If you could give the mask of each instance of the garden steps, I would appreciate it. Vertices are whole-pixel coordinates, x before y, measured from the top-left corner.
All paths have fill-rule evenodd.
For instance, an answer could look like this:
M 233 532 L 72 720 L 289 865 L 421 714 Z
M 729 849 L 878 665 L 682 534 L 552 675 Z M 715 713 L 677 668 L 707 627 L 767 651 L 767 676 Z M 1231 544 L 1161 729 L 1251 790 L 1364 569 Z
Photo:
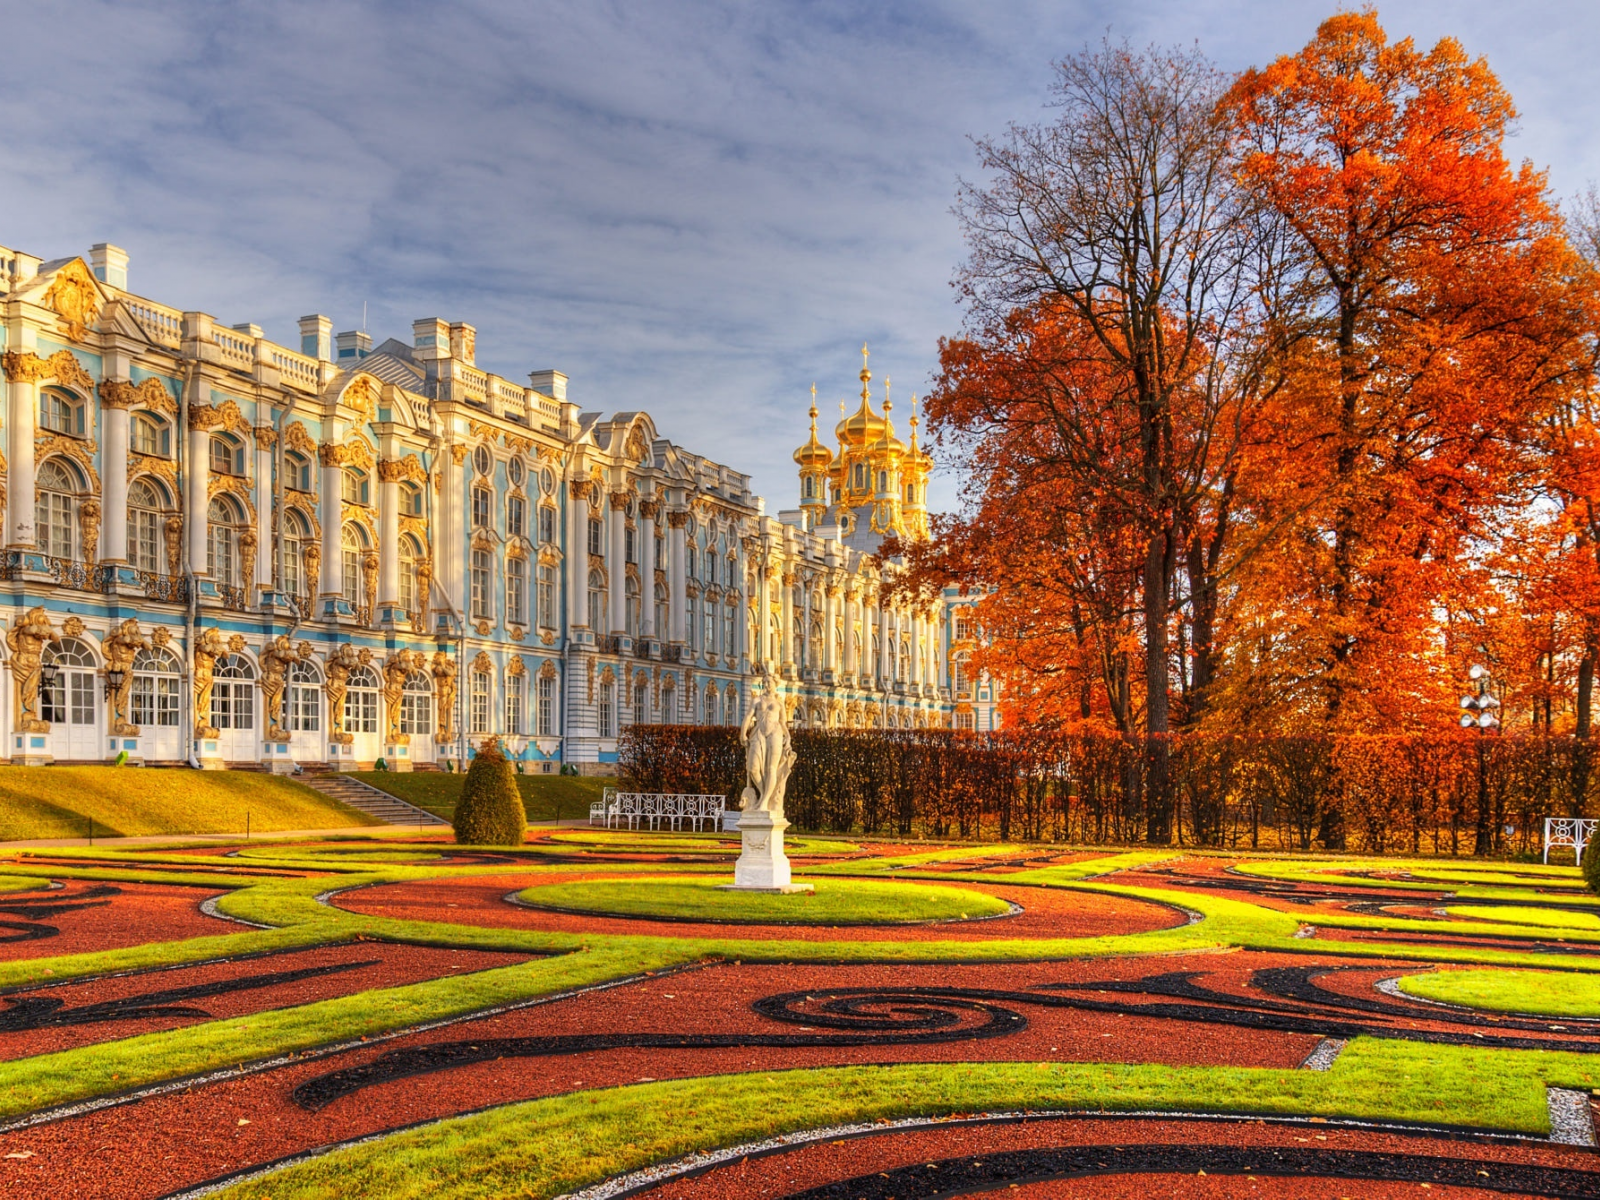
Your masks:
M 389 824 L 404 825 L 444 826 L 449 824 L 437 816 L 350 776 L 334 773 L 321 773 L 307 771 L 298 776 L 299 782 L 349 806 Z

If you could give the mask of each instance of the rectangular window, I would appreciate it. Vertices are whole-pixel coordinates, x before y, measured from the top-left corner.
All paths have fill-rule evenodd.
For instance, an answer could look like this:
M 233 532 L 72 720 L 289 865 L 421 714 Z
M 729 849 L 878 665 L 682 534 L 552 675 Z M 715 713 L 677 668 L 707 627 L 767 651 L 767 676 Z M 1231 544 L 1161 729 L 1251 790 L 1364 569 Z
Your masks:
M 508 676 L 506 683 L 506 733 L 519 737 L 523 732 L 524 684 L 525 676 Z
M 378 694 L 376 690 L 351 688 L 345 695 L 345 728 L 349 733 L 376 733 L 378 729 Z
M 649 719 L 649 694 L 648 685 L 640 684 L 635 688 L 634 697 L 634 706 L 633 719 L 635 723 L 647 723 Z
M 538 680 L 538 731 L 540 736 L 554 736 L 555 724 L 555 710 L 554 679 L 546 676 Z
M 717 625 L 714 611 L 708 601 L 704 619 L 704 649 L 707 654 L 717 652 Z
M 724 609 L 724 653 L 730 657 L 736 654 L 737 649 L 735 639 L 735 610 L 729 607 Z
M 401 732 L 411 735 L 427 734 L 432 731 L 431 720 L 431 695 L 423 692 L 409 692 L 403 693 L 401 713 Z
M 520 560 L 512 559 L 508 565 L 507 622 L 526 625 L 527 594 L 526 563 Z
M 162 546 L 162 521 L 159 513 L 135 508 L 128 513 L 131 519 L 128 524 L 128 557 L 136 569 L 155 572 L 161 571 L 160 554 Z
M 471 681 L 470 725 L 472 733 L 485 733 L 489 731 L 490 695 L 490 678 L 487 672 L 477 671 L 472 674 Z
M 131 700 L 133 723 L 140 726 L 175 727 L 179 724 L 179 679 L 175 677 L 144 675 L 136 675 L 133 680 Z
M 526 503 L 522 498 L 513 496 L 508 502 L 507 535 L 511 537 L 520 537 L 525 536 L 525 521 Z
M 219 682 L 214 686 L 211 724 L 218 729 L 252 729 L 254 724 L 253 711 L 253 684 L 242 682 L 229 684 Z
M 613 684 L 607 683 L 601 686 L 597 715 L 599 736 L 604 737 L 614 736 L 613 695 Z
M 471 501 L 471 515 L 472 525 L 476 528 L 489 528 L 491 521 L 491 494 L 489 489 L 480 487 L 473 489 Z
M 549 544 L 555 542 L 555 509 L 547 506 L 539 508 L 539 541 L 544 544 Z
M 591 517 L 588 523 L 588 554 L 592 556 L 599 556 L 603 555 L 602 544 L 602 523 L 597 519 Z
M 554 567 L 542 566 L 539 570 L 538 597 L 538 619 L 541 627 L 551 629 L 555 628 L 555 576 Z
M 476 619 L 491 619 L 491 603 L 490 598 L 491 576 L 490 557 L 488 551 L 474 551 L 472 555 L 471 580 L 471 604 L 472 616 Z
M 634 563 L 637 561 L 635 547 L 635 530 L 631 527 L 625 529 L 625 561 L 629 563 Z
M 320 727 L 320 690 L 315 684 L 297 684 L 290 687 L 290 731 L 295 732 L 317 732 Z

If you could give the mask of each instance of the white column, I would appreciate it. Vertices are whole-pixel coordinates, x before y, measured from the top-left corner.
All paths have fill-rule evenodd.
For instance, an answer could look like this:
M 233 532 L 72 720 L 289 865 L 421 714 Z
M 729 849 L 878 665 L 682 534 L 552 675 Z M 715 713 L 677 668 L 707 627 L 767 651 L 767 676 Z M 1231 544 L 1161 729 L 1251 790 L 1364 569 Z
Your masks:
M 10 380 L 7 415 L 9 480 L 8 497 L 9 514 L 8 542 L 12 547 L 31 548 L 36 545 L 35 516 L 34 456 L 35 426 L 38 407 L 38 382 L 22 371 Z
M 843 613 L 844 655 L 842 670 L 853 677 L 858 671 L 856 648 L 856 624 L 857 596 L 853 590 L 847 590 L 844 595 Z
M 669 641 L 684 644 L 688 641 L 685 624 L 686 602 L 686 536 L 685 529 L 687 514 L 681 511 L 668 514 L 669 528 L 669 627 L 667 634 Z
M 917 609 L 912 609 L 910 616 L 910 626 L 912 642 L 911 665 L 911 677 L 909 682 L 919 689 L 923 681 L 923 668 L 925 651 L 923 626 Z
M 321 498 L 320 512 L 323 540 L 321 595 L 327 597 L 342 595 L 342 467 L 338 461 L 337 445 L 325 444 L 321 449 Z M 460 680 L 461 688 L 469 685 L 464 675 Z M 453 489 L 446 485 L 445 494 L 450 495 Z
M 892 678 L 892 662 L 889 655 L 890 610 L 882 606 L 881 599 L 876 608 L 876 613 L 879 632 L 879 646 L 878 681 L 880 685 L 887 686 Z
M 102 472 L 102 534 L 100 546 L 100 561 L 110 563 L 126 562 L 127 538 L 127 472 L 126 467 L 129 437 L 129 413 L 126 407 L 102 405 L 103 463 L 106 469 Z
M 449 602 L 466 621 L 470 607 L 466 584 L 466 515 L 467 493 L 463 478 L 466 458 L 466 446 L 457 444 L 446 448 L 440 464 L 443 484 L 440 508 L 442 517 L 436 568 L 436 578 Z M 465 712 L 470 681 L 465 665 L 458 686 L 458 696 Z M 456 457 L 456 450 L 461 450 L 461 458 Z
M 796 660 L 796 650 L 794 644 L 794 624 L 793 589 L 796 576 L 792 574 L 786 574 L 780 577 L 779 583 L 781 588 L 780 605 L 780 643 L 782 648 L 779 657 L 781 661 L 781 669 L 792 670 Z
M 625 543 L 626 534 L 625 493 L 613 492 L 610 496 L 610 534 L 607 566 L 609 585 L 610 633 L 619 634 L 625 633 L 625 580 L 626 576 Z
M 386 461 L 379 464 L 379 492 L 380 558 L 378 603 L 381 608 L 387 606 L 398 608 L 400 601 L 399 528 L 399 463 Z
M 273 480 L 273 448 L 276 438 L 272 426 L 263 426 L 256 429 L 255 475 L 256 486 L 257 536 L 255 575 L 257 595 L 246 598 L 252 605 L 257 603 L 261 586 L 272 587 L 274 583 L 273 563 L 274 503 Z
M 839 591 L 830 583 L 825 586 L 824 599 L 824 621 L 822 653 L 822 668 L 837 672 L 842 669 L 837 660 L 837 640 L 835 628 L 839 605 Z
M 795 649 L 795 658 L 798 668 L 802 671 L 814 668 L 818 665 L 810 660 L 809 636 L 812 623 L 812 589 L 811 582 L 803 572 L 797 574 L 802 590 L 802 610 L 801 633 L 798 645 Z
M 569 631 L 574 628 L 587 628 L 588 528 L 589 508 L 587 502 L 588 488 L 593 485 L 583 481 L 572 481 L 568 489 L 567 512 L 569 531 L 566 550 Z
M 757 577 L 755 591 L 755 633 L 754 644 L 748 648 L 754 665 L 770 662 L 775 669 L 779 660 L 779 649 L 770 644 L 769 616 L 770 604 L 770 584 L 765 565 L 757 559 Z
M 185 520 L 189 551 L 190 569 L 197 574 L 205 575 L 208 569 L 207 556 L 209 465 L 209 426 L 203 418 L 198 428 L 193 422 L 191 409 L 191 427 L 188 433 L 189 443 L 186 468 L 187 491 Z
M 640 504 L 639 534 L 642 539 L 640 556 L 641 564 L 641 616 L 640 637 L 656 638 L 663 636 L 663 631 L 655 630 L 655 574 L 657 567 L 655 559 L 655 516 L 657 509 L 657 501 L 645 501 Z

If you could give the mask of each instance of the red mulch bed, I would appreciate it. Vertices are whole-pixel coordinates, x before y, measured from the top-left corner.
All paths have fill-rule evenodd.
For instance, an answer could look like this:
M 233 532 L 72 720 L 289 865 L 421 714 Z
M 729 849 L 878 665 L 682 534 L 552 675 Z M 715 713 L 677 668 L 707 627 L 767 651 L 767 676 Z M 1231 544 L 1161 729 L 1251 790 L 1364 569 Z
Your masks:
M 11 1060 L 221 1018 L 228 1018 L 306 1004 L 348 994 L 511 965 L 528 960 L 526 955 L 360 941 L 311 949 L 248 957 L 235 961 L 151 971 L 8 993 L 0 998 L 0 1012 L 30 1000 L 59 1000 L 67 1010 L 224 981 L 357 962 L 371 965 L 245 990 L 168 1001 L 163 1005 L 201 1009 L 207 1015 L 124 1018 L 23 1030 L 0 1030 L 0 1060 Z
M 801 1033 L 801 1026 L 770 1021 L 749 1011 L 753 999 L 810 986 L 923 986 L 1013 989 L 1069 979 L 1136 978 L 1150 971 L 1150 960 L 1123 959 L 1044 964 L 830 967 L 721 965 L 659 977 L 487 1019 L 463 1023 L 264 1073 L 216 1083 L 5 1135 L 0 1153 L 33 1152 L 16 1173 L 29 1179 L 29 1188 L 1 1195 L 147 1198 L 305 1149 L 434 1117 L 561 1092 L 658 1079 L 853 1063 L 1058 1060 L 1256 1066 L 1294 1068 L 1317 1043 L 1313 1037 L 1095 1013 L 1020 1005 L 1029 1027 L 1010 1036 L 930 1045 L 672 1050 L 607 1049 L 560 1057 L 497 1060 L 376 1085 L 307 1114 L 288 1095 L 301 1082 L 406 1046 L 480 1038 L 633 1031 Z M 1161 969 L 1238 969 L 1304 960 L 1240 954 L 1163 958 Z M 0 1159 L 0 1179 L 18 1161 Z
M 0 928 L 0 962 L 99 951 L 157 942 L 242 932 L 249 927 L 232 921 L 208 916 L 199 909 L 204 901 L 225 893 L 214 887 L 195 887 L 117 882 L 109 884 L 73 879 L 58 890 L 0 894 L 0 921 L 34 928 L 51 927 L 58 931 L 55 935 L 15 941 L 27 936 L 26 929 Z M 32 918 L 4 910 L 26 905 L 71 905 L 79 902 L 95 905 Z M 97 888 L 116 888 L 116 894 L 91 895 Z
M 1337 1150 L 1517 1163 L 1594 1171 L 1594 1153 L 1575 1148 L 1496 1144 L 1468 1138 L 1456 1139 L 1361 1131 L 1334 1125 L 1092 1118 L 1088 1119 L 1044 1119 L 1013 1123 L 951 1124 L 815 1143 L 719 1166 L 695 1178 L 672 1180 L 645 1193 L 652 1200 L 778 1200 L 808 1188 L 953 1158 L 976 1158 L 1021 1150 L 1084 1145 L 1107 1146 L 1156 1145 Z M 1138 1200 L 1175 1196 L 1191 1200 L 1231 1200 L 1242 1195 L 1276 1198 L 1390 1198 L 1403 1194 L 1504 1200 L 1507 1193 L 1436 1185 L 1424 1190 L 1415 1182 L 1229 1175 L 1110 1174 L 999 1187 L 995 1195 L 1022 1200 L 1104 1200 L 1110 1196 Z
M 965 883 L 949 885 L 1001 897 L 1023 907 L 1021 914 L 988 920 L 903 926 L 745 925 L 637 920 L 548 912 L 509 903 L 504 897 L 528 887 L 603 877 L 597 873 L 526 876 L 511 873 L 487 877 L 385 884 L 343 893 L 332 901 L 339 907 L 362 914 L 413 920 L 448 919 L 458 923 L 553 932 L 598 933 L 655 937 L 819 941 L 988 941 L 1000 939 L 1093 937 L 1165 929 L 1183 924 L 1187 918 L 1169 907 L 1137 900 L 1077 891 Z

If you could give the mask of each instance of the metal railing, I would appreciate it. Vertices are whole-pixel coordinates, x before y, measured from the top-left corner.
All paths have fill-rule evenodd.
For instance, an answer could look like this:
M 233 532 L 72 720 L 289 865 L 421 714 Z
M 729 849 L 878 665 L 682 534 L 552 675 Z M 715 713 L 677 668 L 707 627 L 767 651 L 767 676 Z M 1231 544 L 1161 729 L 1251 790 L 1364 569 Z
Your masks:
M 1593 837 L 1596 825 L 1600 824 L 1600 820 L 1580 818 L 1544 818 L 1543 860 L 1548 865 L 1548 856 L 1551 848 L 1565 846 L 1573 848 L 1577 864 L 1581 865 L 1584 850 Z

